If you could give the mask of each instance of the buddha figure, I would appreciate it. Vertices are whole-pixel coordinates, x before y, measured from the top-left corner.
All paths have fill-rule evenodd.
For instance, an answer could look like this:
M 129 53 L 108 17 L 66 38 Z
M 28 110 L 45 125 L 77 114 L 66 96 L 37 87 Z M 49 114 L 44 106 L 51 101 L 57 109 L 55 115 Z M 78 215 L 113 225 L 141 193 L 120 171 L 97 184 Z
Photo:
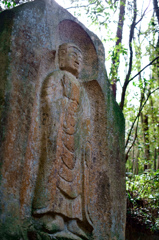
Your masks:
M 93 226 L 88 209 L 89 193 L 89 167 L 91 159 L 91 149 L 90 132 L 91 128 L 90 113 L 90 105 L 88 97 L 84 87 L 78 78 L 82 65 L 82 52 L 77 46 L 71 43 L 65 43 L 59 46 L 58 53 L 58 59 L 59 69 L 54 71 L 47 76 L 42 85 L 40 105 L 41 137 L 41 152 L 39 162 L 39 166 L 33 200 L 33 217 L 41 223 L 43 231 L 58 239 L 62 237 L 69 239 L 89 239 L 89 236 L 93 230 Z

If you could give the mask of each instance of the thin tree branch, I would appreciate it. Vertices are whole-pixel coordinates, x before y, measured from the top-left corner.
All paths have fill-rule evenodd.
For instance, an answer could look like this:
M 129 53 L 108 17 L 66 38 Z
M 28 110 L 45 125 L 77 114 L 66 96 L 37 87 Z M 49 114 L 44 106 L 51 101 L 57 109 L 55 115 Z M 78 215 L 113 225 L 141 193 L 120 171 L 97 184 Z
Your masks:
M 128 159 L 128 155 L 136 140 L 137 136 L 138 127 L 139 119 L 139 115 L 137 121 L 137 126 L 136 127 L 134 139 L 131 145 L 126 153 L 126 161 Z
M 154 91 L 149 92 L 145 101 L 139 110 L 138 114 L 137 114 L 136 118 L 135 118 L 130 130 L 128 135 L 125 147 L 126 148 L 129 142 L 130 136 L 133 129 L 136 121 L 140 115 L 141 112 L 148 100 L 151 94 L 152 94 L 156 91 L 159 90 L 159 87 L 153 90 Z
M 74 6 L 72 6 L 65 9 L 69 10 L 67 9 L 78 8 L 89 7 L 89 6 L 94 4 L 98 1 L 94 1 L 94 2 L 88 4 L 88 5 Z
M 136 77 L 144 70 L 149 66 L 153 64 L 152 63 L 158 59 L 159 59 L 159 56 L 157 57 L 153 60 L 147 65 L 142 69 L 134 76 L 127 82 L 130 82 L 131 81 Z
M 123 109 L 124 105 L 125 97 L 126 90 L 129 83 L 129 80 L 132 68 L 133 55 L 132 42 L 134 35 L 135 24 L 136 20 L 137 12 L 136 0 L 134 0 L 134 14 L 133 19 L 130 30 L 129 45 L 130 54 L 129 65 L 128 73 L 127 73 L 126 77 L 122 90 L 121 101 L 120 106 L 123 111 Z
M 143 101 L 144 99 L 144 95 L 146 88 L 144 87 L 142 94 L 141 92 L 140 104 L 139 111 L 132 125 L 128 135 L 125 147 L 126 148 L 128 144 L 131 133 L 137 119 L 139 119 L 140 113 L 142 106 Z
M 148 37 L 144 36 L 144 39 L 141 41 L 144 42 L 145 38 L 150 45 L 151 46 L 155 49 L 157 47 L 155 46 L 149 41 Z M 137 27 L 135 28 L 139 31 L 138 32 L 140 31 Z
M 149 66 L 153 64 L 152 63 L 158 59 L 159 59 L 159 56 L 157 57 L 153 60 L 140 71 L 134 76 L 129 80 L 126 82 L 124 84 L 123 89 L 125 85 L 125 88 L 128 88 L 127 87 L 127 86 L 130 82 L 131 81 L 136 77 Z M 126 93 L 126 89 L 125 89 L 125 90 Z M 122 92 L 122 94 L 123 94 L 123 93 Z M 120 106 L 121 106 L 121 105 L 120 104 Z M 123 109 L 123 108 L 122 107 L 122 109 Z
M 136 26 L 141 20 L 142 20 L 145 15 L 146 12 L 149 7 L 151 1 L 149 0 L 149 3 L 147 7 L 144 11 L 141 17 L 138 21 L 138 22 L 135 23 Z

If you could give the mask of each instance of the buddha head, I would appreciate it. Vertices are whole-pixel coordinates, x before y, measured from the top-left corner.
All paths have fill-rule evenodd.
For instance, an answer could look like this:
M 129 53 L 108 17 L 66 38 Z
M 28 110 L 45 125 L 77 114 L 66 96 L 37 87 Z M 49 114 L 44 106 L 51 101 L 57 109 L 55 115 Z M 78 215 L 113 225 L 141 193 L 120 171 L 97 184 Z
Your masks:
M 70 43 L 65 43 L 59 46 L 58 54 L 59 66 L 59 67 L 61 70 L 65 70 L 71 73 L 76 77 L 78 77 L 79 74 L 82 66 L 82 53 L 80 49 L 74 44 Z

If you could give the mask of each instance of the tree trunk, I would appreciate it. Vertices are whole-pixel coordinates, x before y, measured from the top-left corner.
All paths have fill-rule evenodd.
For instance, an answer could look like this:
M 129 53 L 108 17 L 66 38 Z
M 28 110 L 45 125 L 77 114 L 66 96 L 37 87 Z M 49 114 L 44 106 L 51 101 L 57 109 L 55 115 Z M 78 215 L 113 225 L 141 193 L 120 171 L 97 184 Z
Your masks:
M 153 0 L 154 9 L 157 17 L 158 22 L 159 24 L 159 12 L 158 1 L 157 0 Z
M 157 149 L 155 147 L 154 156 L 154 171 L 156 171 L 157 167 L 156 163 L 157 153 Z
M 133 173 L 134 175 L 138 175 L 138 162 L 139 152 L 137 149 L 137 155 L 136 153 L 134 157 L 133 168 Z
M 122 43 L 123 29 L 124 22 L 125 10 L 126 0 L 120 0 L 120 7 L 119 18 L 118 23 L 116 36 L 117 40 L 116 41 L 115 47 Z M 112 87 L 113 93 L 116 99 L 116 90 L 117 92 L 116 84 L 117 80 L 116 76 L 117 76 L 119 60 L 119 56 L 118 52 L 114 51 L 112 61 L 111 72 L 112 80 L 113 84 L 112 82 Z
M 157 170 L 159 169 L 159 148 L 157 152 L 158 152 L 157 161 L 156 171 Z
M 148 162 L 150 159 L 150 149 L 149 136 L 149 132 L 148 119 L 148 115 L 143 115 L 145 114 L 141 113 L 141 119 L 143 131 L 144 138 L 145 152 L 145 158 Z M 145 164 L 144 166 L 144 170 L 148 169 L 150 168 L 150 164 Z
M 157 0 L 153 0 L 154 10 L 155 11 L 158 23 L 159 25 L 159 10 L 158 1 Z M 157 55 L 159 55 L 159 32 L 158 34 L 158 41 L 156 47 Z M 159 80 L 159 58 L 157 61 L 157 68 L 158 82 Z
M 132 43 L 134 35 L 134 32 L 136 24 L 137 11 L 137 7 L 136 0 L 132 1 L 134 2 L 133 17 L 133 20 L 130 28 L 129 43 L 130 56 L 129 61 L 129 65 L 128 70 L 124 84 L 122 90 L 120 106 L 123 111 L 124 106 L 125 96 L 127 87 L 130 81 L 129 80 L 131 73 L 132 69 L 133 57 L 133 50 Z

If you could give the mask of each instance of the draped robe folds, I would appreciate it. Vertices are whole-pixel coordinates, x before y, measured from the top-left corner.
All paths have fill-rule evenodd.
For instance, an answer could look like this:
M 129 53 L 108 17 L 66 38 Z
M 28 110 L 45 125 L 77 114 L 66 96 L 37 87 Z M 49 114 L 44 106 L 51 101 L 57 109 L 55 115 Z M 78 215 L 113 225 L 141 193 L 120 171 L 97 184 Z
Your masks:
M 88 223 L 92 225 L 90 220 L 88 211 L 89 168 L 91 156 L 90 133 L 90 106 L 87 94 L 81 83 L 70 72 L 58 70 L 52 73 L 45 79 L 42 87 L 40 108 L 41 124 L 41 153 L 39 161 L 39 169 L 36 182 L 33 203 L 33 215 L 50 213 L 57 214 L 61 214 L 68 218 L 73 219 L 75 218 Z

